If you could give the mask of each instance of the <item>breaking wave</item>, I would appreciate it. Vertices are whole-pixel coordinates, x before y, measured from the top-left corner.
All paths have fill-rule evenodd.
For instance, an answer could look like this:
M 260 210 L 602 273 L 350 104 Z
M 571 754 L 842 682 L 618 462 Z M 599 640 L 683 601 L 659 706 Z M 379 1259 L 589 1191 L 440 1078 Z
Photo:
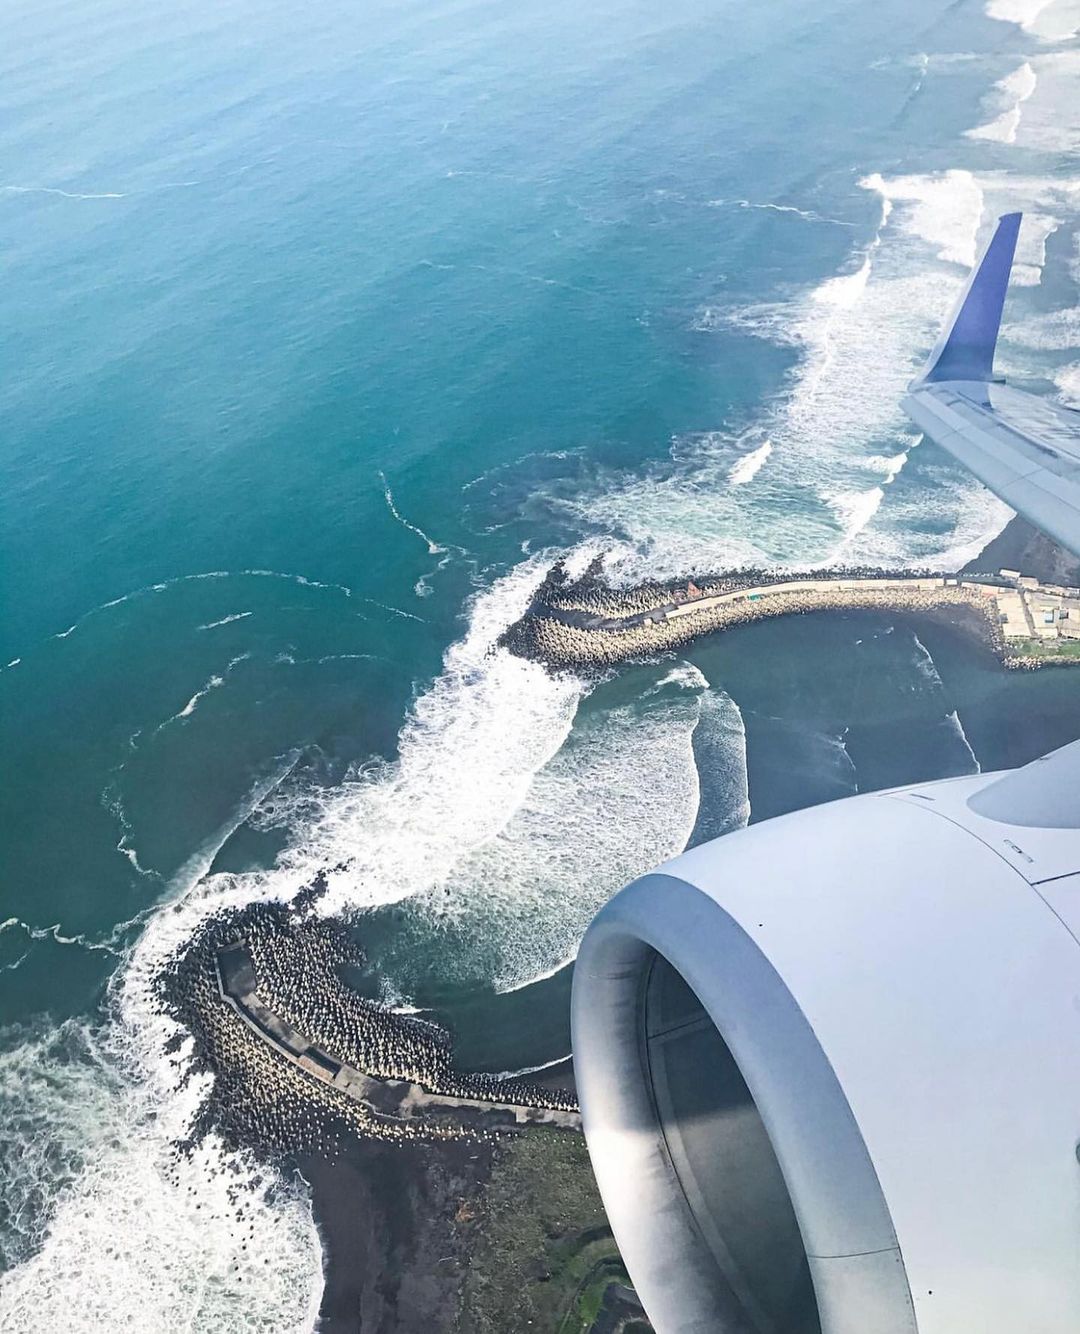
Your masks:
M 745 454 L 746 435 L 714 430 L 675 440 L 668 465 L 607 483 L 579 501 L 560 502 L 592 527 L 616 533 L 624 540 L 613 561 L 613 574 L 626 581 L 678 575 L 738 563 L 824 564 L 837 560 L 884 564 L 943 564 L 975 552 L 1004 525 L 1011 513 L 953 464 L 920 462 L 918 479 L 900 486 L 899 476 L 919 438 L 900 412 L 902 393 L 975 256 L 979 237 L 1014 187 L 1001 178 L 956 170 L 924 175 L 868 175 L 859 183 L 882 201 L 879 223 L 869 241 L 853 251 L 848 267 L 792 301 L 711 311 L 698 328 L 727 329 L 796 348 L 800 356 L 780 394 L 749 429 L 756 448 Z M 1031 253 L 1020 258 L 1038 272 L 1046 247 L 1028 239 Z
M 690 841 L 697 844 L 747 826 L 751 813 L 744 719 L 738 705 L 725 691 L 713 687 L 702 694 L 698 724 L 693 735 L 693 746 L 700 793 L 698 813 Z
M 946 716 L 946 723 L 954 732 L 957 739 L 968 755 L 970 762 L 970 768 L 968 772 L 975 774 L 981 773 L 981 765 L 976 756 L 961 722 L 956 709 L 952 709 Z
M 956 708 L 945 710 L 940 722 L 948 737 L 946 748 L 946 767 L 941 776 L 956 776 L 981 772 L 981 767 L 960 720 Z M 916 673 L 925 685 L 925 689 L 944 703 L 946 696 L 945 687 L 937 667 L 929 651 L 917 635 L 913 633 L 912 638 L 914 651 L 913 660 Z
M 691 838 L 712 837 L 745 824 L 749 816 L 745 739 L 738 707 L 724 692 L 712 690 L 698 668 L 685 662 L 661 675 L 632 705 L 592 708 L 575 726 L 564 746 L 534 777 L 523 802 L 498 835 L 464 855 L 444 883 L 412 899 L 409 933 L 392 958 L 379 960 L 395 994 L 408 993 L 420 983 L 436 958 L 440 980 L 463 985 L 493 982 L 497 991 L 511 991 L 555 974 L 575 956 L 580 938 L 595 912 L 620 886 L 682 851 Z
M 764 465 L 772 451 L 772 441 L 766 440 L 763 444 L 742 458 L 733 465 L 729 474 L 729 481 L 732 486 L 745 485 L 753 479 Z
M 208 1077 L 183 1079 L 191 1040 L 158 1008 L 153 985 L 161 967 L 203 916 L 226 903 L 219 884 L 202 879 L 216 850 L 277 779 L 262 782 L 220 836 L 175 880 L 162 907 L 149 916 L 142 936 L 114 977 L 105 1023 L 96 1028 L 73 1021 L 41 1034 L 6 1033 L 0 1053 L 0 1100 L 5 1128 L 0 1165 L 6 1213 L 0 1235 L 7 1270 L 0 1279 L 0 1328 L 91 1331 L 103 1328 L 197 1329 L 227 1334 L 248 1322 L 258 1328 L 311 1329 L 322 1293 L 321 1251 L 308 1200 L 302 1191 L 210 1137 L 188 1156 L 176 1152 L 201 1104 Z M 170 1040 L 181 1045 L 170 1057 Z
M 517 812 L 495 838 L 473 849 L 456 867 L 441 892 L 429 893 L 417 908 L 449 923 L 466 946 L 458 957 L 467 977 L 491 977 L 497 990 L 509 990 L 556 970 L 574 957 L 580 938 L 595 912 L 620 886 L 683 850 L 693 828 L 698 809 L 698 777 L 691 740 L 701 712 L 698 696 L 679 681 L 642 704 L 600 712 L 576 728 L 566 744 L 536 776 Z
M 966 131 L 967 137 L 995 141 L 1008 144 L 1015 143 L 1022 113 L 1022 106 L 1034 93 L 1038 83 L 1035 71 L 1030 61 L 1025 61 L 1022 65 L 995 85 L 996 101 L 1001 105 L 998 113 L 990 122 Z
M 1080 138 L 1080 107 L 1076 106 L 1080 89 L 1080 50 L 1070 48 L 1030 57 L 1035 77 L 1019 118 L 1014 142 L 1019 147 L 1042 153 L 1074 155 Z M 1080 3 L 1077 10 L 1080 22 Z
M 1061 400 L 1068 406 L 1080 408 L 1080 361 L 1061 368 L 1055 373 L 1054 378 Z
M 1046 42 L 1057 42 L 1075 36 L 1080 23 L 1080 12 L 1074 0 L 990 0 L 986 7 L 986 13 L 990 18 L 1015 24 L 1023 30 Z
M 521 615 L 552 557 L 537 557 L 521 565 L 476 598 L 467 635 L 447 651 L 442 673 L 415 702 L 400 733 L 397 760 L 368 767 L 332 790 L 316 790 L 300 781 L 265 804 L 255 819 L 291 828 L 292 841 L 275 871 L 279 896 L 288 897 L 320 871 L 330 868 L 321 910 L 330 915 L 376 907 L 442 888 L 462 855 L 495 837 L 523 804 L 533 776 L 558 752 L 571 729 L 577 707 L 588 688 L 570 674 L 555 677 L 541 666 L 492 647 L 502 630 Z

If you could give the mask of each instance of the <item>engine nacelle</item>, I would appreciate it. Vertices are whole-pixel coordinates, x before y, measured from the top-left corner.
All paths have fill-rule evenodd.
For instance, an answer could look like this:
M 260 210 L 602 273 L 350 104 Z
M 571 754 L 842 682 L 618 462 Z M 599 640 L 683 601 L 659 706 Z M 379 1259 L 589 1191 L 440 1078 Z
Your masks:
M 1080 742 L 1014 773 L 959 779 L 848 799 L 769 821 L 692 850 L 625 888 L 598 914 L 583 941 L 575 971 L 573 1005 L 574 1059 L 588 1147 L 613 1230 L 638 1293 L 660 1334 L 1037 1334 L 1077 1334 L 1080 1313 Z

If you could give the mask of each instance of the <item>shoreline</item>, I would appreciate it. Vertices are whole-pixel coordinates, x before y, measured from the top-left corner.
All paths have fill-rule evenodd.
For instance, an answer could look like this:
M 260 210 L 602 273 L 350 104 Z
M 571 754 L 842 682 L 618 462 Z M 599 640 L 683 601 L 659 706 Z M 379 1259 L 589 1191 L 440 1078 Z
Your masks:
M 469 1320 L 478 1316 L 477 1298 L 490 1302 L 502 1283 L 507 1241 L 505 1218 L 493 1232 L 488 1212 L 497 1211 L 502 1177 L 528 1181 L 532 1189 L 521 1203 L 522 1213 L 541 1212 L 552 1185 L 547 1174 L 537 1172 L 530 1146 L 519 1137 L 497 1143 L 465 1140 L 386 1142 L 365 1138 L 353 1141 L 333 1160 L 316 1152 L 293 1162 L 308 1186 L 323 1248 L 324 1289 L 317 1328 L 325 1334 L 349 1334 L 358 1329 L 375 1332 L 444 1330 L 462 1334 Z M 669 585 L 628 591 L 640 600 L 635 608 L 626 606 L 626 593 L 603 586 L 592 571 L 591 587 L 567 583 L 557 609 L 565 619 L 533 617 L 554 620 L 560 631 L 583 637 L 619 634 L 609 626 L 590 626 L 586 618 L 617 619 L 620 611 L 635 618 L 647 641 L 666 628 L 671 642 L 639 644 L 617 662 L 654 656 L 732 625 L 774 615 L 809 614 L 812 610 L 885 609 L 913 617 L 948 621 L 983 644 L 1004 667 L 1010 664 L 991 596 L 971 592 L 964 580 L 945 585 L 943 575 L 908 575 L 916 581 L 936 581 L 933 589 L 917 586 L 908 593 L 866 587 L 832 607 L 797 604 L 807 589 L 771 607 L 744 604 L 736 614 L 711 612 L 716 624 L 703 624 L 699 613 L 682 611 L 671 622 L 646 621 L 646 613 L 675 609 Z M 1013 520 L 960 575 L 1007 566 L 1029 569 L 1046 579 L 1063 574 L 1062 556 L 1019 520 Z M 574 1092 L 571 1059 L 531 1073 L 529 1083 Z M 524 1278 L 550 1289 L 544 1256 L 537 1254 Z M 512 650 L 519 651 L 536 604 L 507 634 Z M 595 1191 L 587 1163 L 577 1168 L 577 1188 L 585 1195 Z M 529 654 L 551 664 L 541 637 L 532 639 Z M 574 1151 L 549 1137 L 544 1152 L 560 1156 Z M 615 665 L 588 657 L 591 668 Z M 529 1131 L 529 1141 L 545 1132 Z M 821 601 L 810 589 L 809 602 Z
M 971 574 L 986 570 L 1003 568 L 1022 569 L 1046 585 L 1075 585 L 1080 583 L 1080 560 L 1044 534 L 1020 515 L 1014 515 L 1002 531 L 989 540 L 975 557 L 961 568 L 960 574 Z
M 296 1161 L 295 1167 L 310 1189 L 313 1215 L 322 1244 L 324 1285 L 317 1329 L 323 1334 L 380 1334 L 406 1330 L 452 1330 L 457 1320 L 461 1290 L 468 1264 L 458 1219 L 470 1215 L 496 1164 L 493 1146 L 460 1141 L 396 1144 L 357 1139 L 335 1160 L 311 1154 Z
M 607 1299 L 609 1287 L 629 1285 L 605 1216 L 582 1136 L 553 1136 L 532 1128 L 516 1137 L 481 1146 L 460 1142 L 393 1145 L 371 1140 L 358 1141 L 333 1162 L 316 1155 L 295 1160 L 293 1166 L 308 1187 L 323 1253 L 324 1286 L 317 1327 L 321 1334 L 500 1334 L 529 1327 L 544 1330 L 562 1329 L 565 1318 L 589 1314 L 589 1297 Z M 628 1304 L 625 1291 L 615 1299 Z

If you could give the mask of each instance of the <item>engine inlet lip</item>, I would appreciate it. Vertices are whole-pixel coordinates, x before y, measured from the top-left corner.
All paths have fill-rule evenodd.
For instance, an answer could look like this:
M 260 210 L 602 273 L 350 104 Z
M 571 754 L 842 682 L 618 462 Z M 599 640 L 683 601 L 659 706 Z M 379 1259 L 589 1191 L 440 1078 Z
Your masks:
M 732 1299 L 698 1227 L 669 1156 L 651 1091 L 644 1044 L 644 983 L 657 953 L 682 975 L 726 1043 L 752 1095 L 783 1173 L 807 1254 L 824 1334 L 848 1329 L 852 1310 L 871 1309 L 885 1320 L 873 1327 L 882 1334 L 914 1334 L 916 1325 L 908 1281 L 892 1221 L 873 1164 L 850 1107 L 826 1055 L 789 989 L 756 943 L 717 901 L 691 882 L 659 872 L 632 883 L 602 909 L 587 932 L 575 966 L 572 1024 L 576 1074 L 587 1142 L 615 1236 L 647 1311 L 658 1329 L 700 1334 L 719 1329 L 754 1329 Z

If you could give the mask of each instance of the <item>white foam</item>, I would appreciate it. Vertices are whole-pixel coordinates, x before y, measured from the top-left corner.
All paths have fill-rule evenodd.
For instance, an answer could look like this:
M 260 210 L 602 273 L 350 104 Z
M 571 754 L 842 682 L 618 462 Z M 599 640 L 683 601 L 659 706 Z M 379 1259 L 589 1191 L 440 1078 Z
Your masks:
M 174 723 L 181 722 L 191 717 L 198 707 L 201 701 L 212 692 L 222 687 L 233 670 L 241 663 L 249 660 L 251 654 L 243 653 L 232 658 L 221 672 L 212 674 L 204 684 L 192 695 L 184 706 L 157 726 L 156 732 L 160 732 Z
M 867 175 L 860 184 L 881 197 L 881 223 L 869 242 L 854 250 L 846 267 L 793 301 L 707 311 L 696 327 L 747 333 L 795 348 L 799 355 L 782 394 L 742 431 L 705 431 L 675 440 L 669 464 L 626 476 L 576 500 L 553 502 L 621 539 L 611 574 L 623 583 L 745 563 L 821 564 L 840 557 L 855 562 L 949 566 L 974 556 L 1012 515 L 956 464 L 922 458 L 919 466 L 927 486 L 891 487 L 917 438 L 899 408 L 905 388 L 946 314 L 983 237 L 999 214 L 1022 206 L 1027 214 L 1014 269 L 1017 286 L 1038 284 L 1045 269 L 1048 237 L 1076 214 L 1080 185 L 1074 177 L 1042 177 L 956 169 L 932 174 Z M 1061 349 L 1074 346 L 1075 311 L 1047 313 L 1008 327 L 1010 342 Z M 1044 80 L 1039 72 L 1039 91 L 1025 103 L 1025 117 L 1041 98 Z M 816 512 L 802 498 L 815 496 L 821 504 Z
M 962 753 L 955 773 L 981 773 L 981 767 L 959 718 L 955 708 L 945 713 L 943 723 L 959 744 Z M 941 677 L 929 651 L 917 635 L 913 633 L 912 639 L 915 652 L 913 661 L 917 674 L 928 690 L 944 697 L 945 691 Z
M 470 626 L 465 638 L 448 649 L 440 676 L 416 700 L 401 730 L 397 760 L 365 769 L 335 789 L 315 791 L 303 784 L 269 803 L 256 819 L 289 824 L 294 838 L 273 874 L 276 896 L 288 897 L 320 870 L 331 868 L 320 910 L 332 914 L 389 903 L 435 891 L 445 883 L 462 857 L 497 835 L 525 799 L 533 775 L 558 751 L 569 732 L 586 685 L 571 675 L 552 676 L 541 666 L 492 647 L 503 629 L 522 614 L 552 557 L 544 554 L 527 561 L 479 595 L 470 606 Z
M 14 184 L 0 185 L 0 193 L 16 195 L 41 194 L 59 197 L 71 200 L 83 201 L 90 200 L 113 200 L 126 198 L 127 194 L 116 192 L 74 192 L 55 187 L 18 185 Z
M 870 522 L 879 509 L 885 493 L 882 487 L 876 486 L 860 492 L 837 492 L 825 497 L 836 515 L 841 529 L 841 538 L 826 558 L 826 564 L 834 564 L 841 560 L 855 539 Z
M 490 977 L 498 990 L 510 990 L 554 972 L 574 958 L 581 935 L 597 910 L 620 886 L 683 849 L 696 820 L 699 784 L 691 740 L 700 714 L 699 693 L 675 681 L 666 690 L 635 706 L 617 708 L 588 718 L 535 776 L 512 819 L 492 838 L 459 861 L 440 892 L 429 894 L 417 909 L 455 923 L 455 938 L 466 942 L 461 958 L 443 960 L 447 974 L 459 967 L 463 978 Z
M 209 679 L 188 701 L 185 705 L 174 717 L 180 719 L 190 717 L 195 710 L 200 700 L 212 691 L 224 684 L 224 676 L 212 675 Z
M 518 1070 L 500 1072 L 493 1077 L 499 1079 L 512 1079 L 521 1078 L 563 1065 L 572 1059 L 572 1053 L 568 1052 L 565 1056 L 558 1057 L 538 1065 L 525 1067 Z
M 883 484 L 888 484 L 892 482 L 903 468 L 908 458 L 908 451 L 905 450 L 890 456 L 872 455 L 865 459 L 864 465 L 868 470 L 881 473 L 884 479 Z
M 1080 408 L 1080 362 L 1076 362 L 1060 368 L 1054 374 L 1054 380 L 1058 389 L 1058 395 L 1062 402 L 1071 407 Z
M 160 879 L 157 872 L 142 865 L 136 850 L 131 843 L 133 829 L 124 809 L 119 790 L 119 785 L 114 774 L 102 795 L 102 803 L 117 822 L 121 831 L 121 835 L 116 845 L 116 850 L 125 857 L 138 875 L 155 879 Z M 130 736 L 128 742 L 130 748 L 134 749 L 141 734 L 138 730 Z
M 1022 115 L 1022 106 L 1035 92 L 1039 80 L 1030 61 L 1025 62 L 995 85 L 996 101 L 1000 108 L 997 115 L 987 123 L 966 131 L 967 137 L 1011 144 L 1015 142 Z
M 0 924 L 0 935 L 6 931 L 17 930 L 23 932 L 29 941 L 38 941 L 51 940 L 60 945 L 73 945 L 92 951 L 105 952 L 118 957 L 119 953 L 111 940 L 93 940 L 81 933 L 65 934 L 60 923 L 55 923 L 47 927 L 37 927 L 14 916 Z
M 1073 48 L 1031 57 L 1031 63 L 1038 80 L 1023 108 L 1014 141 L 1018 146 L 1046 153 L 1075 155 L 1080 138 L 1080 107 L 1077 103 L 1080 92 L 1080 50 Z
M 276 1175 L 259 1170 L 245 1155 L 228 1155 L 213 1137 L 189 1158 L 177 1157 L 173 1144 L 187 1135 L 207 1088 L 208 1076 L 184 1080 L 191 1039 L 159 1008 L 155 984 L 162 967 L 206 914 L 273 892 L 273 881 L 205 875 L 218 849 L 295 763 L 295 753 L 258 783 L 224 828 L 177 874 L 160 906 L 145 915 L 145 930 L 110 984 L 109 1026 L 99 1031 L 72 1022 L 32 1040 L 17 1041 L 0 1054 L 0 1111 L 5 1129 L 2 1183 L 5 1201 L 14 1201 L 1 1238 L 12 1267 L 0 1278 L 0 1327 L 90 1331 L 106 1328 L 171 1329 L 194 1328 L 226 1334 L 249 1321 L 259 1328 L 311 1329 L 322 1292 L 321 1251 L 308 1200 Z M 171 1039 L 183 1043 L 175 1057 L 165 1055 Z
M 1080 310 L 1069 308 L 1036 315 L 1008 324 L 1003 331 L 1010 341 L 1020 343 L 1035 351 L 1068 352 L 1080 347 Z
M 423 618 L 413 613 L 389 604 L 383 603 L 375 599 L 366 597 L 362 600 L 369 604 L 377 607 L 401 619 L 409 619 L 422 623 L 426 623 Z
M 673 684 L 689 689 L 701 689 L 707 687 L 709 683 L 703 672 L 695 664 L 688 662 L 682 662 L 675 666 L 659 679 L 655 685 L 650 687 L 643 692 L 643 698 L 658 693 L 666 687 Z
M 380 471 L 378 475 L 382 481 L 384 496 L 388 508 L 392 516 L 398 523 L 421 539 L 425 544 L 429 554 L 434 555 L 444 554 L 447 549 L 433 540 L 420 528 L 403 517 L 397 507 L 389 485 L 384 474 Z
M 732 486 L 744 485 L 750 482 L 762 468 L 772 451 L 772 442 L 767 440 L 757 448 L 737 461 L 732 467 L 729 474 L 729 481 Z
M 921 73 L 934 69 L 949 69 L 953 67 L 965 65 L 985 59 L 983 55 L 973 52 L 949 52 L 933 53 L 921 52 L 901 59 L 900 63 Z M 896 63 L 893 57 L 883 57 L 871 63 L 870 69 L 886 68 Z
M 88 621 L 111 609 L 148 596 L 160 594 L 175 587 L 191 582 L 214 580 L 257 578 L 290 582 L 306 588 L 343 593 L 347 598 L 352 596 L 352 590 L 344 585 L 320 581 L 298 574 L 261 569 L 247 569 L 239 571 L 206 571 L 181 576 L 165 581 L 143 586 L 97 605 L 81 615 L 66 630 L 52 634 L 51 639 L 60 640 L 68 638 Z
M 913 633 L 912 637 L 915 650 L 914 661 L 917 673 L 930 687 L 938 689 L 943 688 L 940 675 L 929 651 L 917 635 Z
M 1075 36 L 1080 23 L 1080 9 L 1074 0 L 988 0 L 985 11 L 990 18 L 1018 25 L 1024 31 L 1030 33 L 1045 42 L 1057 42 Z
M 847 789 L 853 794 L 858 792 L 858 779 L 856 767 L 847 748 L 847 737 L 849 728 L 845 726 L 836 736 L 823 732 L 818 734 L 818 738 L 832 760 L 834 782 L 839 786 Z
M 1014 286 L 1036 286 L 1041 283 L 1046 261 L 1046 250 L 1048 238 L 1063 224 L 1061 218 L 1029 208 L 1025 213 L 1011 277 Z
M 901 229 L 926 241 L 942 260 L 970 268 L 976 257 L 976 242 L 983 209 L 983 192 L 972 171 L 955 169 L 938 174 L 917 174 L 888 178 L 876 172 L 860 180 L 861 187 L 878 192 L 886 202 L 906 205 L 898 220 Z
M 852 223 L 822 214 L 816 211 L 791 205 L 784 205 L 771 202 L 752 201 L 744 198 L 718 198 L 707 201 L 707 206 L 713 208 L 736 208 L 747 210 L 766 211 L 790 215 L 809 221 L 847 227 L 853 226 Z
M 8 1223 L 4 1230 L 5 1254 L 14 1264 L 0 1278 L 0 1327 L 13 1330 L 65 1331 L 198 1329 L 224 1334 L 243 1326 L 295 1330 L 313 1328 L 322 1287 L 318 1240 L 307 1202 L 279 1182 L 274 1204 L 264 1198 L 270 1181 L 240 1157 L 227 1161 L 219 1146 L 209 1142 L 189 1159 L 173 1160 L 169 1140 L 183 1095 L 161 1098 L 154 1083 L 143 1085 L 122 1075 L 101 1034 L 71 1022 L 59 1029 L 9 1048 L 0 1057 L 0 1095 L 5 1133 L 0 1159 Z
M 872 250 L 876 249 L 881 233 L 865 255 L 859 267 L 851 273 L 840 275 L 827 279 L 811 292 L 810 299 L 818 304 L 849 312 L 857 305 L 865 292 L 872 268 Z
M 985 11 L 989 17 L 1000 21 L 1014 23 L 1027 30 L 1031 29 L 1042 12 L 1051 4 L 1053 0 L 988 0 Z
M 952 728 L 970 760 L 970 767 L 968 771 L 973 774 L 982 773 L 981 765 L 977 758 L 955 709 L 946 714 L 947 723 Z
M 198 629 L 202 631 L 208 630 L 232 623 L 252 616 L 254 612 L 248 611 L 244 611 L 231 614 L 219 619 L 199 626 Z
M 983 212 L 983 187 L 971 172 L 958 170 L 933 175 L 865 178 L 860 184 L 880 195 L 880 224 L 868 242 L 854 250 L 846 267 L 792 302 L 765 304 L 711 313 L 707 322 L 796 347 L 800 355 L 782 394 L 748 430 L 769 442 L 768 468 L 752 486 L 732 485 L 732 472 L 747 460 L 736 452 L 748 433 L 705 432 L 674 442 L 671 467 L 633 476 L 566 507 L 624 538 L 613 572 L 624 580 L 682 575 L 695 570 L 744 563 L 821 564 L 841 553 L 845 559 L 861 559 L 865 535 L 873 533 L 895 500 L 880 489 L 896 476 L 914 436 L 899 407 L 906 386 L 962 279 L 961 266 L 973 260 Z M 914 524 L 909 542 L 898 530 L 889 533 L 890 561 L 933 558 L 936 549 L 952 546 L 951 531 L 964 526 L 961 513 L 942 538 L 939 513 L 930 525 L 913 513 L 904 516 Z M 792 501 L 793 496 L 819 497 L 819 508 Z M 955 486 L 949 500 L 963 505 Z M 976 493 L 977 484 L 967 481 L 965 493 Z
M 701 695 L 699 721 L 693 737 L 693 746 L 703 800 L 693 832 L 697 842 L 717 837 L 747 825 L 751 814 L 744 719 L 735 701 L 723 690 L 712 688 Z

